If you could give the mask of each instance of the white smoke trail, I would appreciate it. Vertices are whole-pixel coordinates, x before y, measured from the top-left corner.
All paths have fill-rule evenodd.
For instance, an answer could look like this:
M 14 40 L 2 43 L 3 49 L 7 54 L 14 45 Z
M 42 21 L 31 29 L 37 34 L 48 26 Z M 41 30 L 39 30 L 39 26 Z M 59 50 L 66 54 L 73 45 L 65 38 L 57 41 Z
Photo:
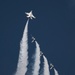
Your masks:
M 57 70 L 54 68 L 54 71 L 55 75 L 59 75 Z
M 43 75 L 50 75 L 48 62 L 46 57 L 43 55 L 44 61 L 44 70 Z
M 36 46 L 35 58 L 34 63 L 33 70 L 32 74 L 35 75 L 39 75 L 40 63 L 40 49 L 39 45 L 35 40 Z
M 22 39 L 20 43 L 20 50 L 18 62 L 16 74 L 14 75 L 25 75 L 27 71 L 28 59 L 28 50 L 27 52 L 28 48 L 28 25 L 29 21 L 28 19 L 24 30 Z

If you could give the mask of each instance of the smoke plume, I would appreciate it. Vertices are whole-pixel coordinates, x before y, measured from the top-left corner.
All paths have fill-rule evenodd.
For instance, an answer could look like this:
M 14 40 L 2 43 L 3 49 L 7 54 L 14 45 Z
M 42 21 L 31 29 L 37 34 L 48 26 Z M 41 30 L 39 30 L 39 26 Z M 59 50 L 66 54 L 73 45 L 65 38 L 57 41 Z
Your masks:
M 33 70 L 32 74 L 35 75 L 39 75 L 40 63 L 40 48 L 38 43 L 36 42 L 38 41 L 35 41 L 36 45 L 36 48 L 34 61 Z
M 54 68 L 54 71 L 55 75 L 59 75 L 57 70 Z
M 25 75 L 27 71 L 28 59 L 28 50 L 27 52 L 28 48 L 28 25 L 29 21 L 28 19 L 24 30 L 22 39 L 20 43 L 20 49 L 18 62 L 16 74 L 14 75 Z
M 44 61 L 44 68 L 43 75 L 50 75 L 48 62 L 46 57 L 43 55 Z

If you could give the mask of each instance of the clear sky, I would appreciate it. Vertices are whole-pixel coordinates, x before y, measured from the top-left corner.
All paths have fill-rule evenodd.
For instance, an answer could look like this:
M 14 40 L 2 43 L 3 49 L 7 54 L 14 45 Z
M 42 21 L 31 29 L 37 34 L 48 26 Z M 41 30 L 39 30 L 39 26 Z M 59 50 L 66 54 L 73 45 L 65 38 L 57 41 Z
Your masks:
M 32 10 L 33 10 L 33 14 L 37 17 L 36 18 L 35 20 L 30 20 L 29 25 L 29 38 L 31 38 L 31 33 L 34 36 L 40 45 L 41 49 L 46 57 L 47 57 L 48 61 L 53 63 L 58 71 L 60 75 L 75 75 L 75 1 L 73 0 L 31 0 L 9 0 L 3 1 L 1 0 L 0 3 L 0 75 L 11 75 L 15 72 L 18 58 L 19 48 L 19 44 L 22 37 L 22 35 L 24 28 L 25 24 L 27 20 L 25 13 L 26 12 Z M 29 52 L 33 53 L 33 49 Z M 31 47 L 31 44 L 30 45 Z

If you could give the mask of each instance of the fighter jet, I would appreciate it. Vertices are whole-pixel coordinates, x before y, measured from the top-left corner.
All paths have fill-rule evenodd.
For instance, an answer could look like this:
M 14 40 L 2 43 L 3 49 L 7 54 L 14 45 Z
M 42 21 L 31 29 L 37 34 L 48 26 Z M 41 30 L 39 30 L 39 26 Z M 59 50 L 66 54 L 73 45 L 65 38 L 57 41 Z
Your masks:
M 50 70 L 54 68 L 54 66 L 51 62 L 50 65 L 50 67 L 51 65 Z
M 32 11 L 28 12 L 30 13 L 25 12 L 25 14 L 28 16 L 26 17 L 32 19 L 36 17 L 32 14 Z
M 34 36 L 33 38 L 32 36 L 32 42 L 31 42 L 32 44 L 35 40 Z
M 44 55 L 43 54 L 42 50 L 41 52 L 40 50 L 40 56 Z

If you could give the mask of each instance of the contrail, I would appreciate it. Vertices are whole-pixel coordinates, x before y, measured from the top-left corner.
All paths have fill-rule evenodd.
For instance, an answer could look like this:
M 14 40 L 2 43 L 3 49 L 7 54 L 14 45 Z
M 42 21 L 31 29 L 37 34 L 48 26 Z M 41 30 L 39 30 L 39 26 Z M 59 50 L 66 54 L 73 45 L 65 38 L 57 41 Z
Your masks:
M 55 75 L 59 75 L 56 69 L 54 67 L 54 71 Z
M 16 74 L 14 75 L 25 75 L 27 71 L 28 59 L 28 50 L 27 52 L 28 48 L 28 27 L 29 19 L 28 19 L 24 30 L 22 39 L 20 43 L 20 49 L 18 62 Z
M 46 57 L 43 55 L 44 61 L 44 68 L 43 75 L 50 75 L 48 62 Z
M 32 74 L 35 75 L 39 75 L 40 63 L 40 48 L 38 43 L 36 42 L 38 41 L 35 41 L 36 47 L 35 57 L 34 62 Z

